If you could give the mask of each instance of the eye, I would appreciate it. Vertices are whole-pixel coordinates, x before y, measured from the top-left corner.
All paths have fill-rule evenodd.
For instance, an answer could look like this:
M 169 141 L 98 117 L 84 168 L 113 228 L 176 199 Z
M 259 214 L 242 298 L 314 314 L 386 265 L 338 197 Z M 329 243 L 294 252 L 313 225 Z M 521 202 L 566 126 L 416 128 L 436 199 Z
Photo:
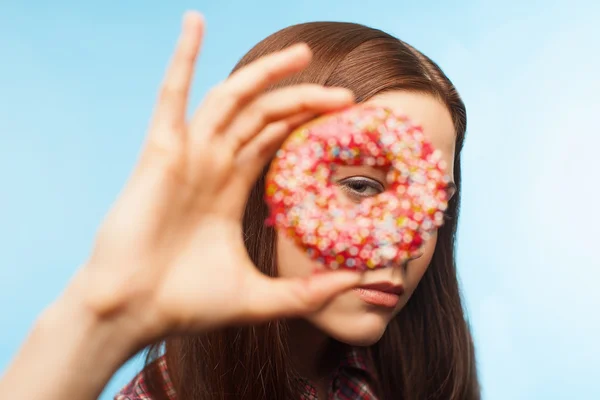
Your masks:
M 364 198 L 375 196 L 381 193 L 385 190 L 383 184 L 376 180 L 362 176 L 356 176 L 343 179 L 337 182 L 342 190 L 353 200 L 357 200 L 359 201 Z

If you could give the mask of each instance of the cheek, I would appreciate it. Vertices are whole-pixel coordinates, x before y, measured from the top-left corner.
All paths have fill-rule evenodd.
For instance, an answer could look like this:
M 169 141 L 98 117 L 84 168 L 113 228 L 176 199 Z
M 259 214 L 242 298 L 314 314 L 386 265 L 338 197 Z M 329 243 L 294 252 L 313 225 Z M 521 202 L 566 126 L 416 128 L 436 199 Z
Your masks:
M 425 243 L 421 257 L 410 262 L 409 263 L 406 270 L 405 281 L 405 286 L 406 292 L 405 296 L 407 301 L 418 285 L 429 266 L 433 257 L 437 241 L 437 231 L 431 235 L 430 240 Z
M 303 250 L 284 234 L 277 232 L 277 265 L 278 275 L 282 277 L 302 277 L 310 275 L 316 267 L 316 264 L 305 254 Z
M 423 247 L 423 253 L 421 257 L 409 263 L 404 274 L 403 279 L 406 290 L 402 300 L 397 309 L 392 312 L 368 307 L 352 293 L 344 293 L 338 296 L 322 309 L 306 318 L 310 323 L 329 336 L 344 343 L 360 346 L 367 346 L 376 343 L 384 333 L 391 318 L 400 311 L 409 299 L 425 273 L 433 256 L 437 240 L 437 234 L 433 234 L 431 238 Z M 278 275 L 284 277 L 301 277 L 310 275 L 317 266 L 295 243 L 284 234 L 278 233 L 277 248 Z M 399 270 L 384 269 L 369 271 L 364 274 L 366 281 L 374 281 L 390 279 L 395 279 L 394 274 Z
M 312 274 L 313 270 L 319 266 L 308 257 L 303 250 L 284 234 L 278 232 L 277 237 L 277 257 L 278 275 L 284 277 L 303 277 Z M 406 271 L 404 284 L 408 296 L 414 291 L 427 269 L 432 259 L 437 241 L 437 232 L 432 235 L 430 240 L 425 243 L 422 256 L 417 259 L 410 262 Z

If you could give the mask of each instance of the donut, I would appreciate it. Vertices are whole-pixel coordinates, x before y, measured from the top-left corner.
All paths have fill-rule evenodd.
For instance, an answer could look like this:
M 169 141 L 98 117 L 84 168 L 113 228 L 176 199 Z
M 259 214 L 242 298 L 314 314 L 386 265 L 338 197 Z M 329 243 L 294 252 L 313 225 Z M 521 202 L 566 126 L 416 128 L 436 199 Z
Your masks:
M 294 130 L 275 154 L 266 175 L 265 201 L 270 209 L 266 224 L 282 231 L 307 253 L 310 258 L 331 269 L 345 268 L 362 270 L 402 265 L 419 253 L 425 241 L 429 239 L 432 232 L 443 224 L 443 214 L 448 205 L 447 187 L 450 180 L 440 151 L 435 149 L 425 136 L 421 127 L 412 123 L 409 118 L 384 107 L 358 105 L 337 112 L 324 115 Z M 339 165 L 350 166 L 366 165 L 386 170 L 386 190 L 357 204 L 342 201 L 332 179 L 333 172 Z

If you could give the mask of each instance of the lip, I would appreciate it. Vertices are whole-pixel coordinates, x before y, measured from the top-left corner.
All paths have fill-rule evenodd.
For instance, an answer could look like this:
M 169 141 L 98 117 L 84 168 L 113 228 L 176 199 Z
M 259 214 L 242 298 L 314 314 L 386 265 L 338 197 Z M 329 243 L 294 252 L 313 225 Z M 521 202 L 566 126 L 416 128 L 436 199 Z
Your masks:
M 394 284 L 391 282 L 382 282 L 380 283 L 366 285 L 353 289 L 362 300 L 369 304 L 389 308 L 395 308 L 398 304 L 401 296 L 404 292 L 403 286 Z

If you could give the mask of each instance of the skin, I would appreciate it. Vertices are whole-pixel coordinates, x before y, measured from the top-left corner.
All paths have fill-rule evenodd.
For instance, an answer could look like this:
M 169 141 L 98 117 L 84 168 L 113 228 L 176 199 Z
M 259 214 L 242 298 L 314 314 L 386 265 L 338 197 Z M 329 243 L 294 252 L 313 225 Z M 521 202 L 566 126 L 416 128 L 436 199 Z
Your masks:
M 188 13 L 171 63 L 165 77 L 140 157 L 126 185 L 99 228 L 90 255 L 60 296 L 39 317 L 25 342 L 0 380 L 0 399 L 96 399 L 111 376 L 129 357 L 146 345 L 176 334 L 196 334 L 232 325 L 253 324 L 279 318 L 302 317 L 322 308 L 332 297 L 359 284 L 360 273 L 343 272 L 299 278 L 271 278 L 260 273 L 247 254 L 242 236 L 242 216 L 248 194 L 267 162 L 294 128 L 320 114 L 346 107 L 354 103 L 354 96 L 349 90 L 318 85 L 296 85 L 265 93 L 266 88 L 304 69 L 311 62 L 312 52 L 303 43 L 266 56 L 243 68 L 211 90 L 190 118 L 186 118 L 189 92 L 203 34 L 204 20 L 196 13 Z
M 397 269 L 360 273 L 342 271 L 313 275 L 310 263 L 291 264 L 295 255 L 282 237 L 280 241 L 282 276 L 272 279 L 260 273 L 250 260 L 243 244 L 241 220 L 248 193 L 269 159 L 294 128 L 320 114 L 347 107 L 355 101 L 350 91 L 313 85 L 298 85 L 265 93 L 266 88 L 304 69 L 312 59 L 309 47 L 300 44 L 266 56 L 241 69 L 211 91 L 190 119 L 186 119 L 189 93 L 204 28 L 203 18 L 196 13 L 188 13 L 171 63 L 167 71 L 141 155 L 125 187 L 98 230 L 92 252 L 60 296 L 38 317 L 27 339 L 0 380 L 0 399 L 96 399 L 112 375 L 130 357 L 146 345 L 176 334 L 197 334 L 227 326 L 259 323 L 283 317 L 299 322 L 303 339 L 295 346 L 316 349 L 331 336 L 348 343 L 366 345 L 378 339 L 395 311 L 367 307 L 346 291 L 359 285 L 381 279 L 402 280 L 406 288 L 404 304 L 426 268 L 433 246 L 404 272 Z M 406 94 L 388 94 L 372 100 L 404 109 L 430 133 L 437 147 L 452 155 L 451 143 L 437 138 L 445 119 L 434 106 L 436 102 L 406 98 Z M 312 361 L 302 363 L 309 377 Z M 377 179 L 375 171 L 362 171 L 366 176 Z M 347 333 L 335 324 L 346 324 Z
M 305 375 L 317 383 L 317 389 L 324 396 L 326 377 L 328 373 L 324 356 L 326 345 L 330 337 L 353 346 L 368 346 L 377 342 L 384 333 L 389 322 L 405 305 L 418 285 L 432 259 L 438 235 L 434 233 L 430 240 L 426 242 L 418 258 L 411 260 L 405 268 L 401 267 L 365 271 L 362 275 L 360 286 L 385 281 L 403 285 L 405 292 L 401 295 L 399 304 L 394 309 L 367 304 L 353 291 L 348 291 L 337 296 L 323 308 L 301 320 L 292 321 L 292 349 L 297 368 Z M 415 122 L 422 126 L 427 137 L 441 153 L 448 167 L 447 173 L 453 178 L 453 172 L 455 141 L 455 132 L 450 114 L 445 105 L 430 95 L 403 91 L 391 91 L 372 98 L 368 103 L 387 107 L 406 114 Z M 378 195 L 385 187 L 385 171 L 365 166 L 358 167 L 339 167 L 333 179 L 339 183 L 339 196 L 342 201 L 360 202 L 361 198 Z M 279 275 L 285 277 L 303 277 L 311 275 L 317 265 L 283 233 L 279 233 L 277 247 Z M 355 179 L 360 179 L 357 184 L 349 185 Z

